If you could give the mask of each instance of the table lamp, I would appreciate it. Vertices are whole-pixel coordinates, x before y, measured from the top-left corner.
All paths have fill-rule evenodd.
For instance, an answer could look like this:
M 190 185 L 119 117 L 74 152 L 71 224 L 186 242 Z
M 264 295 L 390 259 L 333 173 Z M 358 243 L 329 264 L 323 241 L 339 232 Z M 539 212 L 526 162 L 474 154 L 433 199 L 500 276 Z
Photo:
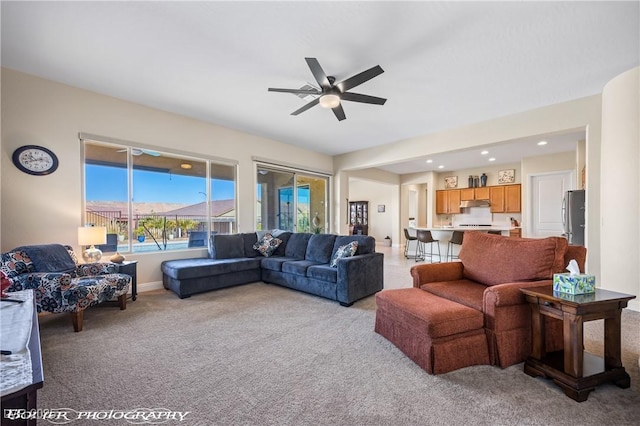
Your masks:
M 78 242 L 80 246 L 89 246 L 82 254 L 83 258 L 86 263 L 90 263 L 99 262 L 102 256 L 102 252 L 93 245 L 98 244 L 106 244 L 106 227 L 94 226 L 78 227 Z

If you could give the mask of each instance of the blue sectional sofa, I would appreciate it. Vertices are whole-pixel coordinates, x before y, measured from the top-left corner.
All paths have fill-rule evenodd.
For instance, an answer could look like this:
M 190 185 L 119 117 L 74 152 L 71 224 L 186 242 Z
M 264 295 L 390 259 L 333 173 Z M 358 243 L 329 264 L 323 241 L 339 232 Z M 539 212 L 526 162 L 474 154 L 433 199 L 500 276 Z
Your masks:
M 228 235 L 217 234 L 211 236 L 209 243 L 209 257 L 166 261 L 162 263 L 163 285 L 183 298 L 202 292 L 258 281 L 275 284 L 338 301 L 342 306 L 349 306 L 358 300 L 383 290 L 383 254 L 375 252 L 375 240 L 372 236 L 296 233 L 273 230 L 272 235 L 281 241 L 273 253 L 266 257 L 253 247 L 264 237 L 263 233 L 247 233 Z M 337 258 L 351 242 L 357 243 L 357 249 L 353 256 Z M 330 262 L 335 258 L 335 268 Z

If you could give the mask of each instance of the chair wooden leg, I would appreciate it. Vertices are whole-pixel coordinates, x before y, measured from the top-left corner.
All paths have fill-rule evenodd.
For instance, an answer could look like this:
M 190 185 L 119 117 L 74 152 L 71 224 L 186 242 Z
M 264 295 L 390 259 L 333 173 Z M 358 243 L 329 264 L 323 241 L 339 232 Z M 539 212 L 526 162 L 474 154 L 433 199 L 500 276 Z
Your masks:
M 79 311 L 77 312 L 72 312 L 70 313 L 73 325 L 74 331 L 74 332 L 78 332 L 82 331 L 83 325 L 83 312 L 85 311 Z
M 118 297 L 118 304 L 120 308 L 120 310 L 125 310 L 126 308 L 127 295 L 125 294 L 124 294 Z

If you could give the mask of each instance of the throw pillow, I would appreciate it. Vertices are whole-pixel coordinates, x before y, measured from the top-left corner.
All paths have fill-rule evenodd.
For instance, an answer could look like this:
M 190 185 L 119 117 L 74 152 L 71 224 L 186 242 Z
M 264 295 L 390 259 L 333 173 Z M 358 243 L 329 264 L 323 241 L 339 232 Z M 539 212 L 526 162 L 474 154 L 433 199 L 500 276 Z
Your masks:
M 353 241 L 348 244 L 341 246 L 337 249 L 335 254 L 331 260 L 330 265 L 332 267 L 337 267 L 337 260 L 341 258 L 345 258 L 354 256 L 357 250 L 358 246 L 357 241 Z
M 5 274 L 7 278 L 12 278 L 24 273 L 29 272 L 29 269 L 32 263 L 27 254 L 21 251 L 14 251 L 6 253 L 1 253 L 0 270 Z
M 270 233 L 266 233 L 260 240 L 254 244 L 253 248 L 265 257 L 269 257 L 278 247 L 283 241 L 274 237 Z

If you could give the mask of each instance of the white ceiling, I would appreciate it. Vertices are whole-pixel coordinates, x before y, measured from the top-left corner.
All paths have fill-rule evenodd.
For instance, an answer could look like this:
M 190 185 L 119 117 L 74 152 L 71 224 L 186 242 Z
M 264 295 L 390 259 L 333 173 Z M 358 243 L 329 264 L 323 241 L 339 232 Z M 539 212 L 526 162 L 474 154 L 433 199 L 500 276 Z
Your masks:
M 2 66 L 90 90 L 334 155 L 423 135 L 599 93 L 611 78 L 640 64 L 640 2 L 628 2 L 332 2 L 320 1 L 306 2 L 1 2 Z M 339 81 L 379 64 L 386 72 L 351 91 L 389 99 L 384 106 L 344 102 L 347 119 L 339 123 L 332 112 L 317 106 L 295 117 L 289 114 L 306 103 L 295 95 L 267 92 L 268 87 L 298 88 L 314 79 L 303 58 L 316 57 L 326 72 Z M 463 156 L 450 153 L 444 160 L 448 169 L 464 169 L 463 157 L 476 158 L 476 151 Z M 520 144 L 493 147 L 502 159 L 522 156 Z M 425 169 L 423 161 L 386 167 L 400 174 Z M 546 152 L 557 148 L 551 138 Z

